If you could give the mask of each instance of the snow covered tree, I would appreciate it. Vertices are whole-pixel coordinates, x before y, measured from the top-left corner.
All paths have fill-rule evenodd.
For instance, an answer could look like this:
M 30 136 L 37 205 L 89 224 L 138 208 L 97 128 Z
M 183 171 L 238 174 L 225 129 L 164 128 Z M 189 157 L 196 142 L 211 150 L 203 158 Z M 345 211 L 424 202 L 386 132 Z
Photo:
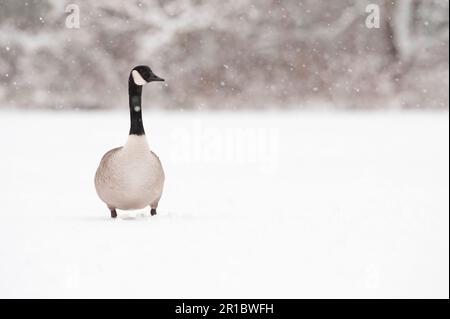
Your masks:
M 105 108 L 118 107 L 126 102 L 126 78 L 131 67 L 137 64 L 149 64 L 169 81 L 154 95 L 154 103 L 164 108 L 229 109 L 244 107 L 260 108 L 270 106 L 284 108 L 314 105 L 319 101 L 346 108 L 385 106 L 448 108 L 448 0 L 354 0 L 336 1 L 314 0 L 286 0 L 236 1 L 202 0 L 82 1 L 34 0 L 22 1 L 0 0 L 0 99 L 2 106 L 72 108 Z M 80 12 L 80 28 L 68 28 L 65 24 L 68 4 L 78 5 Z M 380 9 L 380 28 L 367 28 L 367 5 L 378 5 Z

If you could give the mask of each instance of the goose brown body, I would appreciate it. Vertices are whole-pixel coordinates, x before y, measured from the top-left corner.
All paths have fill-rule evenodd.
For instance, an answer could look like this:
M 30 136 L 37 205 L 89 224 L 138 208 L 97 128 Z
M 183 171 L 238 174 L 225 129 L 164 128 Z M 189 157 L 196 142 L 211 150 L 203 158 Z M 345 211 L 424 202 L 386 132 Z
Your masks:
M 114 149 L 106 153 L 102 159 L 95 175 L 95 185 L 97 193 L 101 200 L 106 203 L 109 209 L 119 209 L 123 210 L 140 209 L 149 206 L 155 210 L 162 195 L 165 177 L 161 162 L 155 153 L 152 152 L 148 146 L 145 136 L 135 136 L 131 135 L 124 147 Z

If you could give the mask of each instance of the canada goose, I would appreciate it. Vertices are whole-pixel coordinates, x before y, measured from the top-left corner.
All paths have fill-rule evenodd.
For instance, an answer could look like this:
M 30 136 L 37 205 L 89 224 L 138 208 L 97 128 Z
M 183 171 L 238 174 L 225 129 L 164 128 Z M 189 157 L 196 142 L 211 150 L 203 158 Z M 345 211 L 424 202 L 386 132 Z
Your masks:
M 136 66 L 131 72 L 129 78 L 129 102 L 131 125 L 128 139 L 125 145 L 107 152 L 103 157 L 96 172 L 95 183 L 97 194 L 110 210 L 112 219 L 117 217 L 116 209 L 125 210 L 140 209 L 151 206 L 151 216 L 156 215 L 156 210 L 162 193 L 165 176 L 160 160 L 150 149 L 146 138 L 142 118 L 142 106 L 141 102 L 142 86 L 150 82 L 164 80 L 154 74 L 148 66 Z

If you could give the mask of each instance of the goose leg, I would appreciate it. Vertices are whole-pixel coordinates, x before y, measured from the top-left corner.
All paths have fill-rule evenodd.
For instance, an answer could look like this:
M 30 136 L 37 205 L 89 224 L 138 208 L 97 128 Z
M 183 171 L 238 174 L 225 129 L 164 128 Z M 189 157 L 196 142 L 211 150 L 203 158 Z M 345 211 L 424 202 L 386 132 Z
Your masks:
M 153 216 L 157 215 L 157 213 L 156 208 L 151 208 L 151 216 Z
M 115 219 L 116 217 L 117 219 L 117 213 L 115 209 L 110 209 L 111 214 L 111 218 Z

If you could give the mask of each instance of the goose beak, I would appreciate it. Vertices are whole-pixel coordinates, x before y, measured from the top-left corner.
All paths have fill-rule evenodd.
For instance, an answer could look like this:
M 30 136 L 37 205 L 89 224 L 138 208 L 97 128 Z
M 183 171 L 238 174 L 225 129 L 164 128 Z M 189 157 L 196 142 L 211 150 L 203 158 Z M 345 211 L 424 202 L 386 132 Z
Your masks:
M 150 81 L 162 81 L 160 82 L 165 81 L 164 79 L 159 77 L 155 75 L 152 76 Z

